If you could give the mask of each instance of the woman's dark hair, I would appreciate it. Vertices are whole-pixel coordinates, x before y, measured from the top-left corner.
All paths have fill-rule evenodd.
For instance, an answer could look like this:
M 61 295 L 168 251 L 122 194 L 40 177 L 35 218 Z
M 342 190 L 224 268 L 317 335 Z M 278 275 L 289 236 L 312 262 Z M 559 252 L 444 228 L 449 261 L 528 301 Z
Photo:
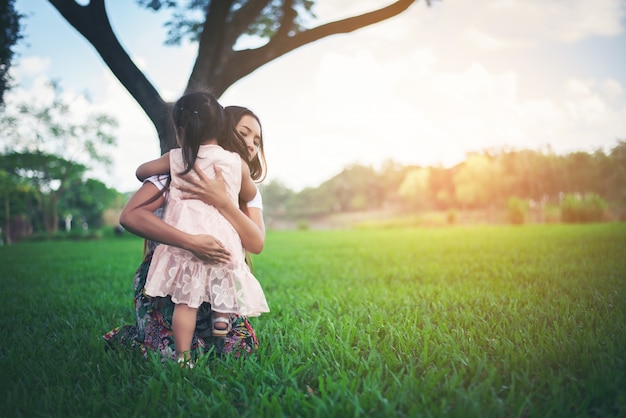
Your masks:
M 249 162 L 250 173 L 253 180 L 259 182 L 263 181 L 267 173 L 267 166 L 264 151 L 264 147 L 262 130 L 262 126 L 260 120 L 256 114 L 246 107 L 238 106 L 228 106 L 224 108 L 229 123 L 232 127 L 238 137 L 239 133 L 235 130 L 242 117 L 247 115 L 253 117 L 258 123 L 261 128 L 259 143 L 259 150 L 256 156 L 252 159 Z M 243 143 L 245 144 L 244 138 L 240 138 Z
M 249 164 L 249 155 L 245 143 L 239 136 L 226 116 L 224 110 L 213 95 L 207 92 L 194 92 L 183 95 L 175 104 L 172 113 L 173 120 L 177 133 L 181 139 L 181 148 L 185 169 L 179 174 L 185 174 L 191 171 L 197 158 L 200 145 L 208 139 L 216 138 L 219 145 L 226 150 L 238 153 L 247 164 Z

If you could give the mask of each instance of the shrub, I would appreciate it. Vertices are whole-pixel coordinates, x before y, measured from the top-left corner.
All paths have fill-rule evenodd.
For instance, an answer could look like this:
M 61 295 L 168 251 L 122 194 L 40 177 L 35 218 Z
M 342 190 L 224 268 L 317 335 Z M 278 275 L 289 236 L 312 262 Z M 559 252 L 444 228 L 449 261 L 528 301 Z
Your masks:
M 584 195 L 574 194 L 566 194 L 561 202 L 561 218 L 564 223 L 573 223 L 598 222 L 604 220 L 606 212 L 608 208 L 608 204 L 603 198 L 596 194 L 592 193 Z
M 546 203 L 542 208 L 542 218 L 544 222 L 549 223 L 558 223 L 560 220 L 560 213 L 561 211 L 559 206 L 555 204 L 551 203 Z
M 446 216 L 446 220 L 449 225 L 453 225 L 457 223 L 458 215 L 458 211 L 455 209 L 449 209 L 447 212 Z
M 507 212 L 509 223 L 519 225 L 525 222 L 529 208 L 529 201 L 521 199 L 517 197 L 511 197 L 508 201 L 507 208 Z

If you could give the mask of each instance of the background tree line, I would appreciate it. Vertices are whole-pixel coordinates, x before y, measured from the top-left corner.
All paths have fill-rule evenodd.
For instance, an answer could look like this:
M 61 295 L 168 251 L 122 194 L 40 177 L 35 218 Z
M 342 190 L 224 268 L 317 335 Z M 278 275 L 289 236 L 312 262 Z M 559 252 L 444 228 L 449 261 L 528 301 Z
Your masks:
M 296 193 L 277 180 L 262 186 L 266 215 L 270 221 L 283 218 L 294 219 L 320 217 L 339 212 L 368 211 L 393 208 L 397 213 L 416 213 L 430 211 L 454 211 L 475 210 L 508 212 L 512 222 L 521 224 L 527 216 L 533 215 L 535 221 L 594 221 L 613 218 L 623 218 L 626 211 L 626 141 L 621 140 L 607 153 L 600 150 L 591 153 L 579 151 L 563 155 L 557 155 L 549 149 L 542 151 L 525 149 L 519 150 L 499 149 L 467 154 L 466 160 L 450 168 L 439 166 L 404 166 L 388 161 L 379 170 L 360 165 L 353 165 L 315 188 L 306 188 Z M 584 210 L 596 211 L 585 216 Z
M 559 156 L 550 151 L 522 150 L 489 150 L 468 154 L 466 160 L 450 168 L 439 166 L 404 166 L 388 160 L 379 170 L 358 164 L 347 167 L 340 173 L 316 187 L 309 187 L 295 193 L 277 180 L 261 185 L 264 202 L 264 214 L 269 227 L 281 221 L 310 220 L 340 213 L 392 210 L 397 215 L 422 213 L 432 211 L 444 212 L 459 211 L 507 212 L 511 223 L 523 223 L 531 213 L 538 222 L 578 222 L 623 219 L 626 212 L 626 141 L 620 141 L 607 153 L 599 150 L 592 153 L 579 151 Z M 96 179 L 85 178 L 86 166 L 55 155 L 38 152 L 0 154 L 0 193 L 4 209 L 0 217 L 5 229 L 5 239 L 36 234 L 51 236 L 70 227 L 75 231 L 95 230 L 106 225 L 117 226 L 117 215 L 128 197 Z

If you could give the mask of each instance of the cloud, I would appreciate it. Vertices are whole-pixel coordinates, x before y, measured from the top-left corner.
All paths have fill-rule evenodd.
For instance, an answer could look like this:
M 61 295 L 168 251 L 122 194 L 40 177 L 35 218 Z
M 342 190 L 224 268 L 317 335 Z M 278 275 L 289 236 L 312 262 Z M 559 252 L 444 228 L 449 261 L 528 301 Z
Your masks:
M 626 127 L 626 122 L 620 124 L 618 119 L 626 113 L 626 107 L 623 100 L 617 106 L 609 104 L 615 101 L 616 96 L 619 91 L 620 95 L 623 90 L 620 84 L 614 80 L 609 79 L 599 83 L 594 80 L 582 80 L 574 78 L 567 80 L 565 89 L 566 93 L 566 98 L 564 106 L 573 121 L 577 121 L 579 126 L 586 128 L 597 129 L 601 132 L 610 126 L 620 126 L 624 131 Z
M 27 56 L 16 61 L 16 64 L 11 69 L 12 76 L 23 82 L 46 72 L 50 66 L 50 59 L 45 57 L 35 56 Z
M 471 40 L 490 46 L 514 46 L 527 43 L 560 42 L 571 43 L 595 36 L 616 36 L 624 31 L 622 21 L 626 13 L 625 3 L 621 0 L 600 0 L 592 2 L 585 0 L 551 1 L 533 0 L 518 1 L 514 0 L 483 0 L 475 2 L 458 2 L 451 6 L 449 12 L 458 17 L 454 20 L 468 31 Z M 480 31 L 476 32 L 467 24 L 479 27 Z
M 463 37 L 472 45 L 478 49 L 491 51 L 495 50 L 522 47 L 528 45 L 528 42 L 512 41 L 508 41 L 496 38 L 474 27 L 467 27 L 463 33 Z
M 602 90 L 607 94 L 611 96 L 620 97 L 622 96 L 624 91 L 622 87 L 618 81 L 611 78 L 607 78 L 602 83 Z
M 387 41 L 394 39 L 426 39 L 444 43 L 457 42 L 460 35 L 474 46 L 489 50 L 514 48 L 547 42 L 570 43 L 596 36 L 615 36 L 624 32 L 623 20 L 626 15 L 626 3 L 622 0 L 599 0 L 595 1 L 581 0 L 554 1 L 534 0 L 478 0 L 470 2 L 453 2 L 445 1 L 433 1 L 431 7 L 427 8 L 424 1 L 419 1 L 403 14 L 389 20 L 361 30 L 370 34 L 370 45 L 378 38 Z M 316 8 L 321 21 L 341 18 L 386 6 L 389 2 L 379 1 L 363 2 L 352 0 L 339 2 L 320 2 Z

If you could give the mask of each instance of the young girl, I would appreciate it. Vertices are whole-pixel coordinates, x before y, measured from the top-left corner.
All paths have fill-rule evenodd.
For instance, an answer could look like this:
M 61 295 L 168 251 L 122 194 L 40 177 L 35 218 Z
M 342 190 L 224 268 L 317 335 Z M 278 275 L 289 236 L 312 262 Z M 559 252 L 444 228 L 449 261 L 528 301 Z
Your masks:
M 175 305 L 172 326 L 179 361 L 187 361 L 196 321 L 197 308 L 204 302 L 210 302 L 212 310 L 212 333 L 217 336 L 226 335 L 230 330 L 230 314 L 256 316 L 269 311 L 261 286 L 245 264 L 245 254 L 239 236 L 233 227 L 215 208 L 200 201 L 181 198 L 182 175 L 194 175 L 193 169 L 200 170 L 209 178 L 215 177 L 215 170 L 219 169 L 226 183 L 228 194 L 235 203 L 239 195 L 243 201 L 251 201 L 258 191 L 251 178 L 246 146 L 225 119 L 224 111 L 215 98 L 207 93 L 191 93 L 180 98 L 174 106 L 173 115 L 180 149 L 175 149 L 156 160 L 144 164 L 137 169 L 138 177 L 170 171 L 171 179 L 168 205 L 163 221 L 185 232 L 210 234 L 216 237 L 230 253 L 230 262 L 226 264 L 205 263 L 188 251 L 165 245 L 158 246 L 154 254 L 147 278 L 145 293 L 150 296 L 170 296 Z

